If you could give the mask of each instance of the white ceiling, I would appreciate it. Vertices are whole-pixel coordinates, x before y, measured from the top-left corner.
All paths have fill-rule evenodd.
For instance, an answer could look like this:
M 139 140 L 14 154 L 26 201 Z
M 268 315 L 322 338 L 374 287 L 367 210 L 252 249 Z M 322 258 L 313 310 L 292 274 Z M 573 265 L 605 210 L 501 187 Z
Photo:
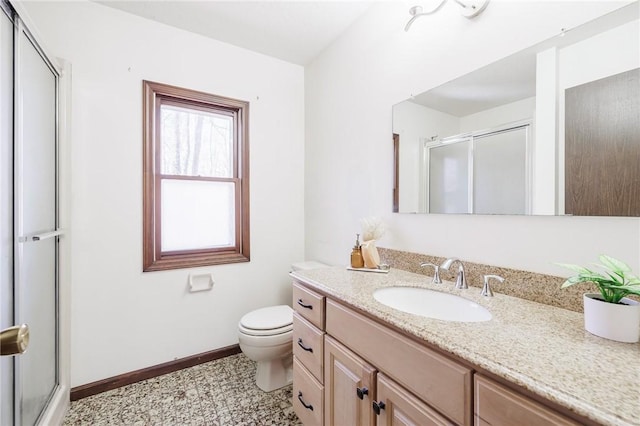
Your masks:
M 216 0 L 202 1 L 193 1 L 103 0 L 98 2 L 102 4 L 153 20 L 290 62 L 301 65 L 308 64 L 336 39 L 372 5 L 373 1 L 333 0 L 245 1 L 241 0 L 221 1 Z
M 536 51 L 528 50 L 508 57 L 423 93 L 413 97 L 411 101 L 455 116 L 461 117 L 520 100 L 536 95 Z

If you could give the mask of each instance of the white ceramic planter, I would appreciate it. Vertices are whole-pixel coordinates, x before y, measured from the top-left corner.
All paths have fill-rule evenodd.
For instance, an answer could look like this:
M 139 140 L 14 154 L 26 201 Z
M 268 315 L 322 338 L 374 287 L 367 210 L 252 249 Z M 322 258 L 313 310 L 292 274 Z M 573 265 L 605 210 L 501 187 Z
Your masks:
M 635 343 L 640 341 L 640 303 L 624 297 L 621 301 L 627 304 L 615 304 L 604 302 L 600 293 L 587 293 L 583 295 L 584 303 L 584 315 L 585 329 L 594 335 L 616 341 L 630 343 Z

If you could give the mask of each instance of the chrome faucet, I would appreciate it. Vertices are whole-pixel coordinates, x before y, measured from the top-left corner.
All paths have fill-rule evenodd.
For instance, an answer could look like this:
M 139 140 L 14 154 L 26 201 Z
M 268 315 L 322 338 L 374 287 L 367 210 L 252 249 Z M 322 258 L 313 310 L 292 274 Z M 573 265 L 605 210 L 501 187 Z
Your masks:
M 468 286 L 466 280 L 464 266 L 460 260 L 456 258 L 450 258 L 441 263 L 440 267 L 448 271 L 451 266 L 456 262 L 459 264 L 458 273 L 455 286 L 456 289 L 468 289 Z
M 493 297 L 494 295 L 489 284 L 489 279 L 494 279 L 500 282 L 504 282 L 506 280 L 502 277 L 497 275 L 484 275 L 484 284 L 481 293 L 482 296 Z
M 421 267 L 430 266 L 434 268 L 434 275 L 432 281 L 433 284 L 441 284 L 442 282 L 439 273 L 440 266 L 430 263 L 425 262 L 420 264 Z

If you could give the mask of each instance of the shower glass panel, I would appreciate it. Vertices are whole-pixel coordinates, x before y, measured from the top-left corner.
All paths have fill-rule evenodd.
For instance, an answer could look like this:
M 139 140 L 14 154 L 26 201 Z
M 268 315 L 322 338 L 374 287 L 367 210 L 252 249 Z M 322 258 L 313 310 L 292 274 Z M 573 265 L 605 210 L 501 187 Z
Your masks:
M 57 369 L 57 237 L 46 238 L 45 234 L 57 230 L 56 189 L 57 185 L 56 130 L 57 77 L 24 31 L 20 30 L 16 56 L 18 64 L 16 113 L 17 117 L 16 172 L 16 232 L 20 241 L 17 245 L 16 290 L 17 323 L 27 323 L 30 329 L 30 347 L 23 355 L 16 357 L 16 389 L 17 419 L 21 425 L 34 425 L 47 404 L 58 384 Z M 43 235 L 38 239 L 32 237 L 37 234 Z
M 420 191 L 428 202 L 421 204 L 423 212 L 435 213 L 514 214 L 531 214 L 531 172 L 528 140 L 530 129 L 530 123 L 522 123 L 503 125 L 499 128 L 453 136 L 437 141 L 425 141 L 422 162 L 422 175 L 426 183 Z
M 481 214 L 527 214 L 526 207 L 527 182 L 526 175 L 526 147 L 528 127 L 521 127 L 500 132 L 474 137 L 473 162 L 473 180 L 474 184 L 473 199 L 474 213 Z
M 428 196 L 429 203 L 428 208 L 429 213 L 470 213 L 469 196 L 469 148 L 470 140 L 464 140 L 458 142 L 436 146 L 428 149 L 429 154 Z

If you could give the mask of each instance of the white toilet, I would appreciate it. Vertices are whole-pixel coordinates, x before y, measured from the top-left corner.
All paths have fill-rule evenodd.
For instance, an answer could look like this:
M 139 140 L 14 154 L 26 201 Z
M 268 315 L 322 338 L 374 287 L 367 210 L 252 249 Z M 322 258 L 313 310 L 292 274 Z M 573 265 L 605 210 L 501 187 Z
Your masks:
M 259 388 L 267 392 L 286 386 L 292 382 L 292 357 L 293 311 L 288 305 L 281 305 L 257 309 L 244 315 L 238 325 L 238 331 L 239 345 L 243 353 L 250 359 L 257 362 L 256 383 Z M 312 269 L 327 266 L 321 263 L 313 261 L 292 264 L 292 270 Z

